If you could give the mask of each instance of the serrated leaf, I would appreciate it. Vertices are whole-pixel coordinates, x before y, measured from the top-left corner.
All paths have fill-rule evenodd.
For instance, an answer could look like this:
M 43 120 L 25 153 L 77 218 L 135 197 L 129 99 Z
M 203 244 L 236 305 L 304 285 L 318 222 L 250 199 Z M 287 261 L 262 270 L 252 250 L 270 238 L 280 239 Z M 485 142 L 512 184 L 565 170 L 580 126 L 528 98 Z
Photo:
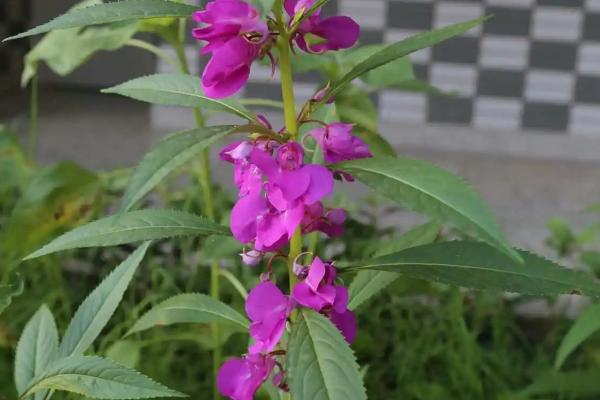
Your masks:
M 105 278 L 103 282 L 88 296 L 80 306 L 69 324 L 59 348 L 60 357 L 65 357 L 83 354 L 98 336 L 115 311 L 151 242 L 147 242 L 142 245 Z
M 357 65 L 344 76 L 332 84 L 332 87 L 324 101 L 335 96 L 343 88 L 350 82 L 355 79 L 370 71 L 408 55 L 418 50 L 429 47 L 461 34 L 484 22 L 489 17 L 485 17 L 466 22 L 452 25 L 439 29 L 415 35 L 396 43 L 390 45 L 372 55 Z
M 569 355 L 587 339 L 596 332 L 600 330 L 600 304 L 594 304 L 587 308 L 577 319 L 566 335 L 563 338 L 557 352 L 554 367 L 555 370 L 559 370 L 562 366 Z
M 354 310 L 370 298 L 384 289 L 399 277 L 398 273 L 381 271 L 360 271 L 350 284 L 349 289 L 349 301 L 348 308 Z M 412 229 L 396 239 L 393 239 L 379 248 L 373 257 L 378 257 L 401 251 L 408 248 L 431 243 L 436 239 L 440 231 L 440 226 L 434 223 L 426 223 Z
M 16 282 L 5 285 L 0 285 L 0 314 L 12 303 L 12 299 L 22 294 L 24 290 L 24 283 L 23 279 L 19 276 L 16 281 Z
M 490 210 L 476 192 L 459 177 L 450 172 L 423 161 L 401 157 L 375 157 L 367 159 L 357 160 L 337 164 L 333 168 L 350 173 L 363 183 L 410 210 L 424 214 L 436 222 L 454 227 L 469 235 L 493 245 L 519 261 L 519 256 L 506 240 Z
M 600 297 L 600 286 L 591 275 L 565 268 L 540 256 L 524 251 L 518 251 L 524 263 L 517 262 L 495 248 L 481 242 L 455 241 L 453 242 L 437 243 L 410 248 L 396 253 L 353 265 L 346 270 L 351 271 L 373 270 L 394 272 L 411 277 L 481 290 L 490 290 L 512 292 L 537 296 L 553 296 L 561 294 L 581 294 L 596 298 Z
M 230 99 L 224 100 L 209 98 L 202 92 L 199 78 L 195 76 L 171 73 L 161 73 L 137 78 L 107 89 L 102 90 L 103 93 L 117 94 L 153 104 L 170 105 L 177 106 L 198 108 L 218 111 L 233 114 L 248 120 L 254 120 L 255 118 L 250 111 L 236 101 Z
M 27 323 L 17 345 L 15 359 L 15 383 L 19 394 L 23 394 L 33 379 L 44 371 L 49 364 L 54 361 L 57 355 L 59 340 L 57 328 L 53 315 L 44 304 Z M 43 393 L 37 393 L 35 399 L 43 400 Z
M 28 255 L 25 260 L 31 259 L 65 250 L 81 248 L 110 246 L 189 235 L 231 235 L 227 227 L 217 224 L 197 215 L 173 210 L 145 209 L 103 218 L 77 228 L 57 238 L 32 254 Z
M 367 398 L 356 359 L 352 351 L 337 328 L 326 318 L 312 310 L 303 309 L 298 320 L 294 323 L 288 347 L 288 377 L 291 395 L 294 400 L 362 400 Z
M 57 390 L 71 392 L 94 399 L 136 399 L 166 397 L 185 397 L 187 396 L 155 382 L 141 373 L 114 363 L 108 360 L 96 357 L 72 356 L 53 362 L 43 374 L 39 375 L 29 387 L 22 398 L 26 396 L 41 390 Z
M 140 318 L 129 331 L 128 335 L 158 326 L 163 326 L 182 323 L 223 323 L 228 325 L 241 331 L 247 331 L 249 323 L 247 319 L 231 307 L 206 295 L 194 293 L 175 296 L 155 306 Z
M 122 1 L 117 1 L 81 8 L 71 10 L 66 13 L 59 16 L 48 22 L 20 34 L 4 39 L 3 41 L 12 40 L 60 29 L 79 28 L 87 26 L 104 24 L 123 21 L 142 19 L 166 17 L 189 17 L 193 12 L 198 10 L 198 7 L 187 5 L 165 0 L 126 0 Z
M 203 150 L 207 148 L 234 130 L 235 126 L 217 126 L 208 128 L 200 128 L 177 133 L 169 136 L 160 141 L 152 150 L 145 155 L 135 170 L 130 180 L 122 201 L 120 212 L 125 212 L 132 208 L 135 203 L 148 193 L 163 179 L 170 173 L 195 157 Z

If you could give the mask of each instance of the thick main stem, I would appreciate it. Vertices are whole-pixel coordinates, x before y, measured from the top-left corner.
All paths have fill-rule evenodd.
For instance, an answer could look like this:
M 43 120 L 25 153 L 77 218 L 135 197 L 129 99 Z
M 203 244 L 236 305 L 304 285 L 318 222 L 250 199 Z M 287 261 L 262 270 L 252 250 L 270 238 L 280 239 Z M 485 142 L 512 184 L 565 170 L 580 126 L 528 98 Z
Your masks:
M 204 214 L 209 220 L 214 221 L 216 217 L 215 213 L 212 189 L 212 180 L 209 149 L 205 149 L 200 156 L 200 167 L 197 175 L 199 184 L 202 190 L 204 209 Z M 213 372 L 214 382 L 216 382 L 217 375 L 222 361 L 221 336 L 220 328 L 218 324 L 211 324 L 211 331 L 213 342 Z M 175 49 L 182 73 L 189 74 L 190 72 L 184 48 L 185 28 L 185 19 L 182 19 L 180 24 L 179 39 Z M 220 297 L 220 282 L 219 265 L 217 259 L 212 259 L 210 265 L 210 296 L 218 301 Z M 197 127 L 203 127 L 205 122 L 200 110 L 195 108 L 193 111 Z M 215 383 L 213 391 L 213 398 L 219 400 L 220 396 Z

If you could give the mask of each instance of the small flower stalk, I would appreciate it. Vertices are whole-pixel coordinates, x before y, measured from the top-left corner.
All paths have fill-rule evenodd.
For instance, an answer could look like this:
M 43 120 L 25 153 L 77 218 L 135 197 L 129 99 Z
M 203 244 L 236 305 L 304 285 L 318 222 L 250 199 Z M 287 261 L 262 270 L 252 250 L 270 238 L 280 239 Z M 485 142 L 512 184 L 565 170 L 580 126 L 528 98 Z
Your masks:
M 271 257 L 267 271 L 261 275 L 261 283 L 251 290 L 246 301 L 245 310 L 250 322 L 249 335 L 253 339 L 244 357 L 230 359 L 222 365 L 217 378 L 217 387 L 222 395 L 235 400 L 251 400 L 261 385 L 267 382 L 284 391 L 288 390 L 285 361 L 287 341 L 286 334 L 294 320 L 295 310 L 302 308 L 311 309 L 327 317 L 350 344 L 355 339 L 357 330 L 356 316 L 348 308 L 348 289 L 339 282 L 334 262 L 311 255 L 312 261 L 307 266 L 299 262 L 306 253 L 298 254 L 286 253 L 287 248 L 302 235 L 317 232 L 333 237 L 344 235 L 345 210 L 327 207 L 324 202 L 333 192 L 335 179 L 340 175 L 328 164 L 368 157 L 372 155 L 364 141 L 352 134 L 353 125 L 341 123 L 321 123 L 321 127 L 311 130 L 302 138 L 297 137 L 296 127 L 306 122 L 316 122 L 308 119 L 312 104 L 321 101 L 327 94 L 328 86 L 316 93 L 297 118 L 296 123 L 268 136 L 254 135 L 250 139 L 234 142 L 221 150 L 220 159 L 234 166 L 234 184 L 238 189 L 238 198 L 231 212 L 230 225 L 233 236 L 247 247 L 241 255 L 243 263 L 256 268 L 263 259 Z M 283 44 L 293 52 L 300 51 L 316 54 L 352 47 L 358 40 L 360 29 L 356 22 L 345 16 L 322 17 L 315 0 L 284 0 L 283 9 L 275 12 L 276 18 L 262 19 L 254 6 L 241 0 L 215 0 L 208 3 L 205 9 L 194 14 L 194 19 L 201 25 L 192 31 L 195 38 L 206 43 L 201 52 L 211 56 L 201 78 L 202 88 L 207 96 L 219 99 L 233 95 L 243 88 L 249 77 L 252 64 L 258 59 L 268 55 L 273 65 L 290 60 L 277 60 L 272 51 L 281 36 L 289 40 Z M 275 257 L 285 257 L 291 265 L 289 294 L 284 293 L 274 282 L 279 272 L 270 265 Z M 305 139 L 312 139 L 323 156 L 326 165 L 312 163 L 308 151 L 304 146 Z M 261 115 L 257 122 L 268 129 L 272 129 L 270 122 Z M 296 109 L 287 99 L 286 109 Z M 352 177 L 344 176 L 350 182 Z

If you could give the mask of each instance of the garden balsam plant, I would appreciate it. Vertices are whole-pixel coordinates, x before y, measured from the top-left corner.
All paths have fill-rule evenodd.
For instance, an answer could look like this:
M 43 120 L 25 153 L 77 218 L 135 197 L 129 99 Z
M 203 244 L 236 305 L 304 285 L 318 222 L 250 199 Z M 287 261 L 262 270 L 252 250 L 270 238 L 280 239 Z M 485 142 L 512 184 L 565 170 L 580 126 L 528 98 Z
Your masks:
M 77 9 L 13 38 L 59 30 L 143 19 L 192 17 L 198 25 L 191 34 L 204 44 L 202 54 L 211 57 L 200 79 L 189 75 L 184 63 L 179 74 L 160 74 L 143 77 L 106 90 L 143 101 L 231 114 L 245 121 L 235 125 L 203 127 L 202 115 L 197 111 L 198 127 L 166 137 L 147 155 L 133 173 L 119 212 L 66 233 L 25 258 L 29 259 L 73 248 L 116 245 L 188 235 L 233 236 L 247 247 L 241 254 L 244 264 L 261 269 L 260 283 L 248 292 L 244 315 L 218 300 L 217 295 L 185 294 L 168 299 L 145 314 L 130 330 L 130 335 L 160 325 L 183 323 L 205 323 L 249 332 L 251 340 L 247 352 L 217 365 L 216 386 L 222 395 L 235 400 L 249 400 L 263 387 L 273 399 L 316 400 L 358 400 L 366 398 L 361 373 L 350 346 L 360 331 L 354 311 L 400 275 L 482 290 L 508 291 L 540 296 L 572 293 L 600 297 L 600 288 L 588 275 L 565 269 L 541 257 L 510 247 L 485 203 L 461 178 L 426 162 L 394 155 L 383 156 L 354 134 L 354 125 L 339 122 L 333 102 L 354 80 L 383 70 L 390 75 L 389 64 L 476 27 L 486 17 L 409 37 L 402 41 L 371 51 L 344 74 L 322 86 L 303 106 L 296 108 L 292 60 L 301 52 L 317 57 L 355 46 L 361 27 L 347 16 L 324 17 L 319 13 L 326 0 L 262 0 L 251 3 L 240 0 L 213 0 L 203 9 L 165 0 L 126 0 Z M 322 235 L 343 236 L 346 210 L 326 206 L 336 180 L 349 184 L 357 180 L 408 209 L 423 214 L 435 223 L 456 229 L 474 240 L 429 244 L 432 240 L 405 240 L 397 249 L 377 251 L 374 259 L 341 264 L 317 254 L 315 241 Z M 53 390 L 67 390 L 93 398 L 113 399 L 176 396 L 180 394 L 151 385 L 133 373 L 106 361 L 81 356 L 100 331 L 108 310 L 101 319 L 85 316 L 91 330 L 69 328 L 65 337 L 57 352 L 16 380 L 23 399 L 35 392 L 50 396 Z M 168 210 L 131 210 L 169 174 L 228 135 L 246 135 L 221 149 L 220 159 L 233 165 L 238 196 L 227 227 L 193 214 Z M 271 63 L 280 74 L 285 126 L 275 130 L 266 117 L 256 114 L 231 97 L 246 85 L 253 64 L 261 59 Z M 24 338 L 40 329 L 50 341 L 53 330 L 49 314 L 43 308 L 26 330 Z M 115 299 L 104 291 L 124 290 L 123 281 L 92 293 L 112 299 L 106 310 L 116 307 Z M 22 340 L 18 353 L 35 353 L 36 342 Z M 86 303 L 104 309 L 98 299 Z M 287 269 L 279 269 L 279 260 L 285 260 Z M 73 321 L 85 318 L 80 311 Z M 85 379 L 72 371 L 84 371 Z M 348 287 L 343 283 L 356 275 Z M 22 368 L 17 357 L 18 377 Z

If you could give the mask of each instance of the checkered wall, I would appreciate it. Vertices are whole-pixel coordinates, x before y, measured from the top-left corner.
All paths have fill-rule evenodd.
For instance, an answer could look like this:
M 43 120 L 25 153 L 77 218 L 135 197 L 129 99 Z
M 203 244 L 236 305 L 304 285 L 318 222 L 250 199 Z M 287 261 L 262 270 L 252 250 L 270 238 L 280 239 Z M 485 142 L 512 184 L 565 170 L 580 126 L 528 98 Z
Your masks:
M 436 47 L 415 53 L 412 57 L 418 77 L 442 89 L 457 93 L 451 98 L 390 90 L 381 93 L 376 97 L 382 121 L 420 124 L 456 124 L 475 128 L 514 131 L 527 130 L 600 137 L 600 0 L 330 0 L 324 13 L 348 15 L 356 19 L 362 26 L 361 44 L 393 43 L 415 33 L 493 13 L 496 17 L 480 27 Z M 256 66 L 245 92 L 246 97 L 280 98 L 277 80 L 271 77 L 270 69 Z M 316 88 L 315 76 L 308 74 L 301 76 L 297 96 L 306 99 Z M 196 57 L 197 52 L 190 40 L 189 57 Z M 200 67 L 204 59 L 196 63 Z

